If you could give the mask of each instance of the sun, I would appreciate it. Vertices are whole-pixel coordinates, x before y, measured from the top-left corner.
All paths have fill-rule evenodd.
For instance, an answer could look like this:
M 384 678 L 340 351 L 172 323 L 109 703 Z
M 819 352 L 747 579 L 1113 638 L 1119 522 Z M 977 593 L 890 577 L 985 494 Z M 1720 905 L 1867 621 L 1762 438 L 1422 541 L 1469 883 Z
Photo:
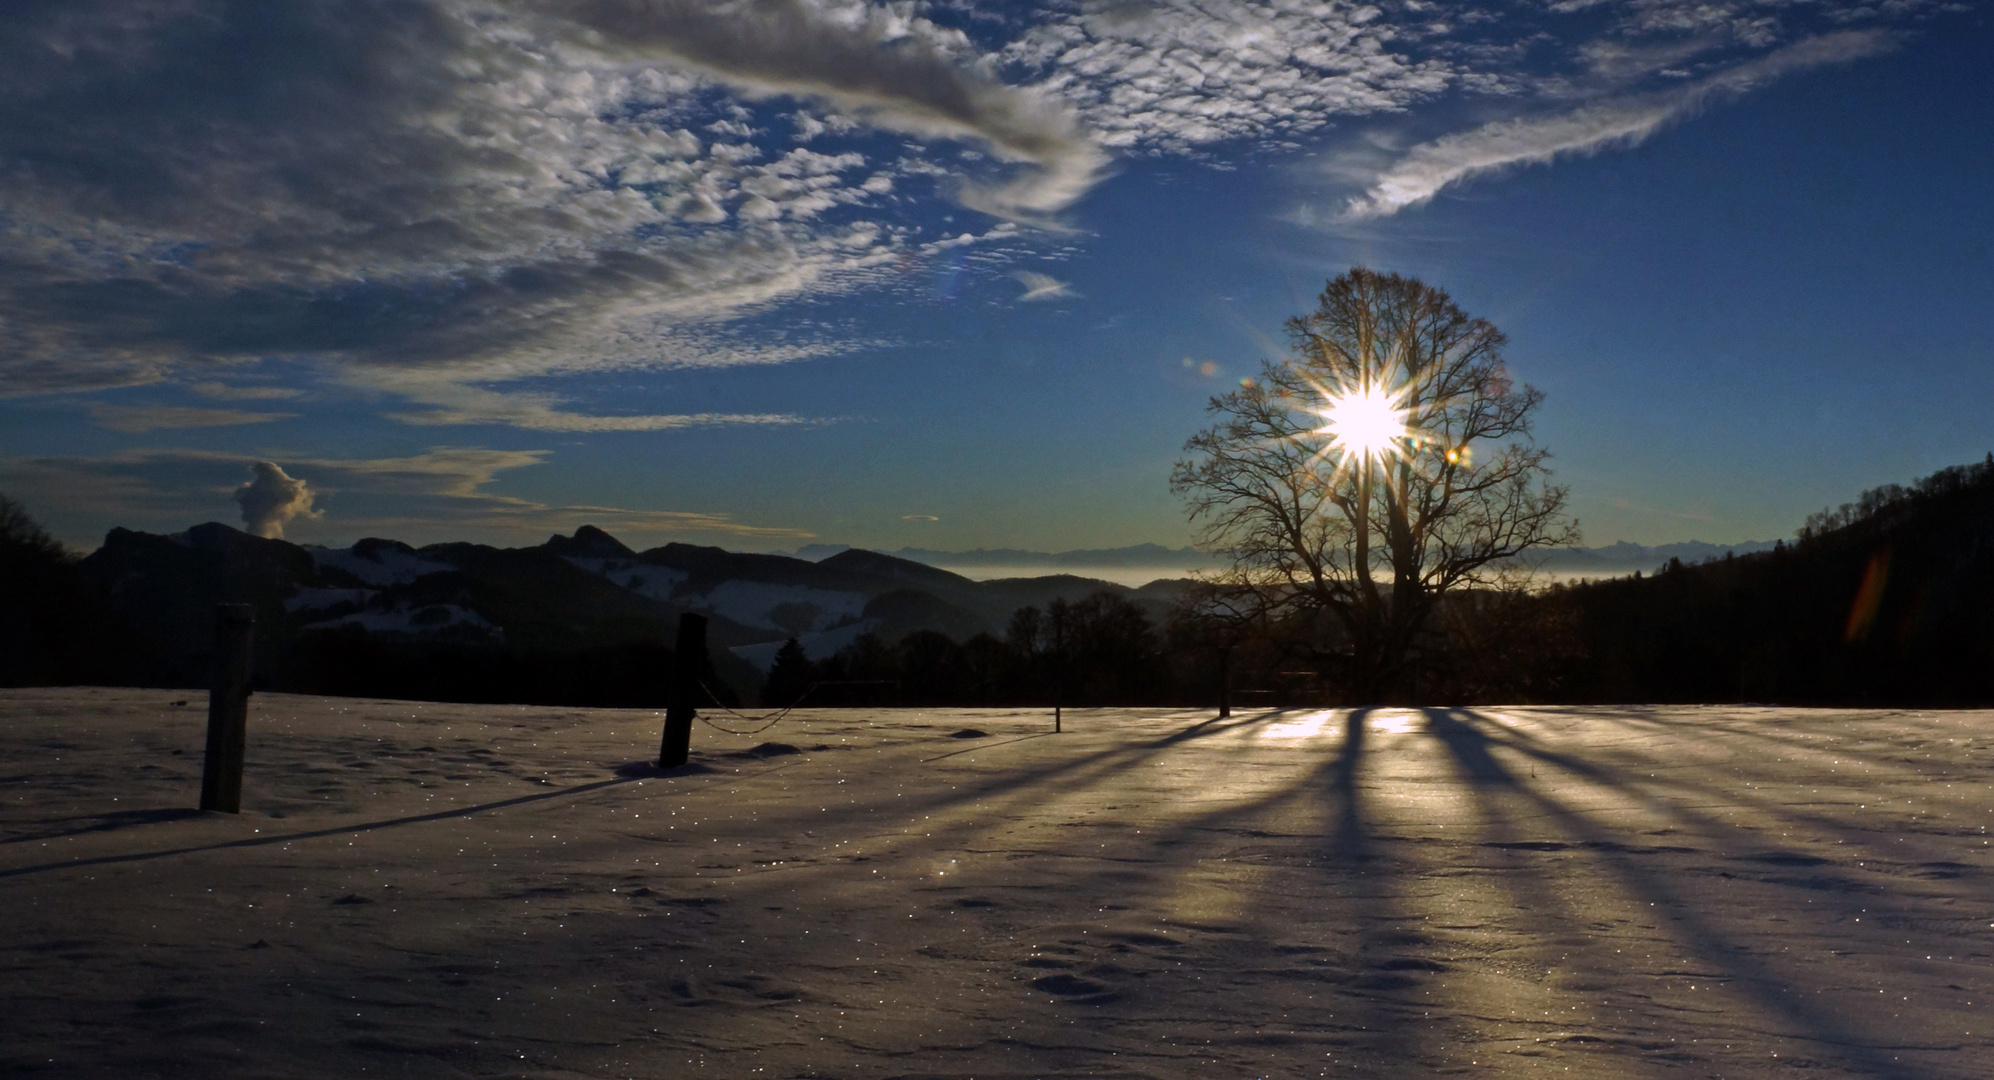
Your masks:
M 1406 424 L 1406 414 L 1398 408 L 1391 394 L 1380 388 L 1372 387 L 1360 390 L 1354 389 L 1330 397 L 1326 406 L 1319 411 L 1326 422 L 1321 431 L 1342 447 L 1366 458 L 1385 455 L 1400 449 L 1409 433 Z

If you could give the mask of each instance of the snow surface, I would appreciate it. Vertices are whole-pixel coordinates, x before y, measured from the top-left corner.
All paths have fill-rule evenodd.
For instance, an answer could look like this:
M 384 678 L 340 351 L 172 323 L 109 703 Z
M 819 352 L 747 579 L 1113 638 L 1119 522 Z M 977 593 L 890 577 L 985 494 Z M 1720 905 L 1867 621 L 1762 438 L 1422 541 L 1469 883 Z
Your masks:
M 606 577 L 616 584 L 630 591 L 654 600 L 665 601 L 670 599 L 677 586 L 690 576 L 687 571 L 645 563 L 630 559 L 614 559 L 575 557 L 567 557 L 567 561 L 580 568 Z
M 811 630 L 826 630 L 843 620 L 860 616 L 868 599 L 863 593 L 819 589 L 798 585 L 786 585 L 744 580 L 728 580 L 712 589 L 702 600 L 710 610 L 744 626 L 783 630 L 769 615 L 772 610 L 784 604 L 809 604 L 821 610 L 811 623 Z
M 840 650 L 850 645 L 865 633 L 878 628 L 878 619 L 863 619 L 849 625 L 828 630 L 798 635 L 796 640 L 808 659 L 815 661 L 827 659 Z M 730 651 L 763 672 L 771 670 L 776 655 L 788 639 L 733 647 Z
M 441 705 L 259 694 L 252 699 L 243 815 L 195 815 L 205 702 L 186 690 L 0 690 L 1 1074 L 10 1076 L 829 1077 L 1751 1077 L 1984 1078 L 1994 1074 L 1994 713 L 1667 707 L 1203 714 L 1150 710 L 1070 710 L 1059 735 L 1039 711 L 800 711 L 760 735 L 696 726 L 694 766 L 664 774 L 649 766 L 661 722 L 655 711 Z
M 312 547 L 307 548 L 317 566 L 329 566 L 351 573 L 369 585 L 378 586 L 408 584 L 430 573 L 453 571 L 455 567 L 389 548 L 377 550 L 378 559 L 368 558 L 351 549 Z

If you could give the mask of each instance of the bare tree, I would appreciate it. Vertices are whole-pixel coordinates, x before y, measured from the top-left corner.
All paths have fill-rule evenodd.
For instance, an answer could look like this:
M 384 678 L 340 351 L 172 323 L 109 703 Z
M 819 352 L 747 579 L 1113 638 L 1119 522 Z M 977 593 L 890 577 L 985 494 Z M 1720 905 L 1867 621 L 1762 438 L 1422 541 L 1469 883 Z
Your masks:
M 1252 591 L 1233 588 L 1220 581 L 1204 580 L 1183 592 L 1172 614 L 1171 629 L 1173 638 L 1187 644 L 1214 650 L 1217 654 L 1216 691 L 1219 718 L 1231 717 L 1232 663 L 1234 651 L 1253 634 L 1265 616 L 1264 608 Z
M 1314 311 L 1290 320 L 1291 358 L 1264 364 L 1260 377 L 1209 402 L 1214 424 L 1188 440 L 1171 482 L 1200 528 L 1199 545 L 1232 561 L 1214 580 L 1290 625 L 1334 624 L 1339 640 L 1311 644 L 1326 674 L 1339 665 L 1349 689 L 1362 700 L 1379 700 L 1400 685 L 1440 598 L 1450 590 L 1507 583 L 1518 573 L 1516 558 L 1532 549 L 1577 542 L 1578 526 L 1564 515 L 1567 490 L 1546 483 L 1548 451 L 1529 444 L 1531 417 L 1543 394 L 1513 383 L 1500 355 L 1505 336 L 1486 320 L 1470 318 L 1444 292 L 1413 278 L 1355 268 L 1328 283 Z
M 0 493 L 0 546 L 22 554 L 39 557 L 51 563 L 70 561 L 74 558 L 33 518 L 24 505 L 5 495 Z

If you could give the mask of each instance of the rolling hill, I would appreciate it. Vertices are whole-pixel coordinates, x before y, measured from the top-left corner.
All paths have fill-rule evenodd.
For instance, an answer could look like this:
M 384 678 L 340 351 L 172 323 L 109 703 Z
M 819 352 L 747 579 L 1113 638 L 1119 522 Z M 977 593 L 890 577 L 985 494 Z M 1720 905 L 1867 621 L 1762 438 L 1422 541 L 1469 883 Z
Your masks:
M 914 631 L 936 630 L 957 640 L 1002 631 L 1013 610 L 1061 598 L 1072 601 L 1103 591 L 1125 596 L 1161 617 L 1180 586 L 1162 581 L 1139 590 L 1070 575 L 979 582 L 911 560 L 852 548 L 818 561 L 677 543 L 638 552 L 593 525 L 528 548 L 503 548 L 460 542 L 417 547 L 373 537 L 343 548 L 298 545 L 209 522 L 169 536 L 115 528 L 78 567 L 144 641 L 143 681 L 199 686 L 207 669 L 215 603 L 248 602 L 258 611 L 257 668 L 263 685 L 314 692 L 611 704 L 657 699 L 678 615 L 689 611 L 707 616 L 715 677 L 750 698 L 782 643 L 794 637 L 811 659 L 823 659 L 868 633 L 890 643 Z

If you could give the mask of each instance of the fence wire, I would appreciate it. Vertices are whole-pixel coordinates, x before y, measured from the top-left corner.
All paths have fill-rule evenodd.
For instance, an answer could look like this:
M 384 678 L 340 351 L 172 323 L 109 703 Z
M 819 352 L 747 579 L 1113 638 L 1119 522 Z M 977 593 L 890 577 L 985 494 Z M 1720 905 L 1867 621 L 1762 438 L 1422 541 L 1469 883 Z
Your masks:
M 736 720 L 758 726 L 740 730 L 723 726 L 702 713 L 695 714 L 699 720 L 716 730 L 735 735 L 757 735 L 772 728 L 800 706 L 818 688 L 828 686 L 872 685 L 898 685 L 897 680 L 824 680 L 810 683 L 790 704 L 776 711 L 757 715 L 743 714 L 724 704 L 709 686 L 702 681 L 698 684 L 713 706 L 727 713 Z

